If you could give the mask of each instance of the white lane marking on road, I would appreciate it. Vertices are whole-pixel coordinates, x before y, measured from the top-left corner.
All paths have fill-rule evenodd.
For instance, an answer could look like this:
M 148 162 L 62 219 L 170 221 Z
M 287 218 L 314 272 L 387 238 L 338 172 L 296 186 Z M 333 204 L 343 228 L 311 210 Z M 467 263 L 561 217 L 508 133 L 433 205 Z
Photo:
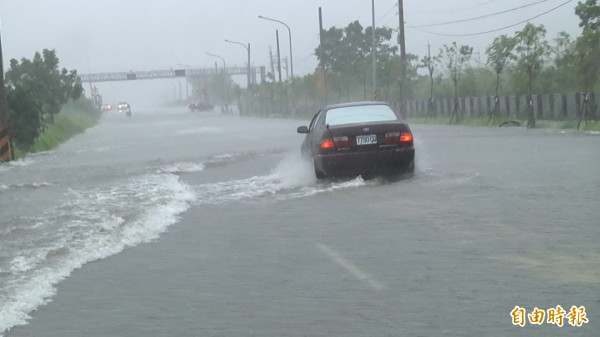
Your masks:
M 360 280 L 366 283 L 372 288 L 376 290 L 382 290 L 386 287 L 380 282 L 367 273 L 361 269 L 356 265 L 342 256 L 330 247 L 322 244 L 317 244 L 318 248 L 324 253 L 329 256 L 332 260 L 342 267 L 351 274 Z

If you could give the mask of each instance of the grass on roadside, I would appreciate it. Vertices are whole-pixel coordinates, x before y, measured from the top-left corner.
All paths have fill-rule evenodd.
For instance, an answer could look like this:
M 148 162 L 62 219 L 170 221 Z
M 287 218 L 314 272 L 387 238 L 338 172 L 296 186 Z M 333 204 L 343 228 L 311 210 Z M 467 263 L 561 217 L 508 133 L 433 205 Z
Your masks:
M 85 102 L 79 101 L 66 103 L 59 114 L 54 117 L 54 124 L 47 124 L 45 129 L 42 133 L 35 141 L 29 152 L 33 153 L 51 150 L 72 137 L 83 132 L 90 127 L 96 124 L 100 116 L 98 112 L 91 106 Z M 26 152 L 14 145 L 14 151 L 16 159 L 25 157 Z
M 587 131 L 600 131 L 600 121 L 592 121 L 587 123 L 583 121 L 582 121 L 580 125 L 580 130 Z M 575 129 L 577 128 L 578 120 L 570 120 L 568 121 L 564 121 L 561 126 L 562 129 Z
M 536 123 L 536 128 L 565 129 L 577 129 L 578 120 L 558 121 L 548 121 L 538 120 Z M 497 127 L 506 120 L 497 120 L 496 123 L 488 123 L 488 118 L 464 118 L 460 123 L 454 125 L 476 126 L 480 127 L 482 126 Z M 446 125 L 449 125 L 450 119 L 446 117 L 438 118 L 408 118 L 407 121 L 412 124 Z M 582 122 L 579 130 L 586 131 L 600 131 L 600 121 L 593 121 L 588 123 Z M 522 122 L 522 125 L 526 125 L 526 122 Z
M 438 118 L 425 118 L 419 117 L 421 118 L 408 118 L 407 121 L 412 124 L 420 124 L 443 125 L 450 125 L 450 118 L 446 117 Z M 453 120 L 453 125 L 478 126 L 499 126 L 499 120 L 495 123 L 488 123 L 488 118 L 463 118 L 460 123 L 456 124 Z

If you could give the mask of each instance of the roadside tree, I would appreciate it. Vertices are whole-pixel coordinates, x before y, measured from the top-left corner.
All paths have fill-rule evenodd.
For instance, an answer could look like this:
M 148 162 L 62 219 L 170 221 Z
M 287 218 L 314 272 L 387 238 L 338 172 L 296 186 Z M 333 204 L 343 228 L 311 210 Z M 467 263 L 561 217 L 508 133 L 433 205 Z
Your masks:
M 45 126 L 41 103 L 34 93 L 29 89 L 21 85 L 7 86 L 6 91 L 9 110 L 9 123 L 12 129 L 12 140 L 21 150 L 29 151 L 35 140 L 43 131 Z
M 533 106 L 533 102 L 532 98 L 533 92 L 533 82 L 542 69 L 550 52 L 549 43 L 545 40 L 546 30 L 542 24 L 538 26 L 528 23 L 523 29 L 515 34 L 515 47 L 513 51 L 512 57 L 516 62 L 518 70 L 527 75 L 528 88 L 527 128 L 534 128 L 536 121 Z
M 593 30 L 597 31 L 600 30 L 600 3 L 596 0 L 587 0 L 584 2 L 579 2 L 577 6 L 575 11 L 576 15 L 580 17 L 580 26 L 586 30 Z
M 461 77 L 463 73 L 463 68 L 468 64 L 473 53 L 473 48 L 466 45 L 458 46 L 456 42 L 453 42 L 450 46 L 446 45 L 441 49 L 440 48 L 439 58 L 442 65 L 448 72 L 453 83 L 454 91 L 454 106 L 450 121 L 451 125 L 455 117 L 458 124 L 462 118 L 462 111 L 459 102 L 459 94 L 458 90 Z
M 23 58 L 20 63 L 15 59 L 10 59 L 10 68 L 6 74 L 7 84 L 14 87 L 20 86 L 29 90 L 38 98 L 42 105 L 42 110 L 49 123 L 53 123 L 55 115 L 59 113 L 63 105 L 70 99 L 76 100 L 83 94 L 83 88 L 77 77 L 77 72 L 74 70 L 69 71 L 65 68 L 59 69 L 59 60 L 56 54 L 55 50 L 44 49 L 40 55 L 39 51 L 35 53 L 33 60 Z
M 511 54 L 515 44 L 515 39 L 512 38 L 505 35 L 502 35 L 495 38 L 490 46 L 486 49 L 487 59 L 487 65 L 493 69 L 496 75 L 494 106 L 489 117 L 488 124 L 492 121 L 495 122 L 500 110 L 499 97 L 499 92 L 501 84 L 501 75 L 511 60 Z

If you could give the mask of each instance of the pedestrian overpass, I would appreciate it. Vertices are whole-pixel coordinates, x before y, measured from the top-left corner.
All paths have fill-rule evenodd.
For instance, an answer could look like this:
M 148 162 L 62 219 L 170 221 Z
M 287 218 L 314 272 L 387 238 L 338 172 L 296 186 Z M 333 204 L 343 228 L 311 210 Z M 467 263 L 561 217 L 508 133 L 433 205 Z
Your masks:
M 141 71 L 119 72 L 92 73 L 88 74 L 82 74 L 77 77 L 82 83 L 86 82 L 90 83 L 139 80 L 165 79 L 174 78 L 181 78 L 200 79 L 213 77 L 221 72 L 223 68 L 219 69 L 215 68 L 191 68 L 187 69 L 177 69 L 161 70 Z M 257 73 L 260 78 L 261 83 L 265 81 L 266 74 L 264 65 L 259 67 L 250 67 L 250 77 L 252 85 L 257 83 Z M 226 74 L 231 76 L 240 75 L 247 75 L 248 71 L 247 67 L 232 66 L 234 67 L 224 67 Z

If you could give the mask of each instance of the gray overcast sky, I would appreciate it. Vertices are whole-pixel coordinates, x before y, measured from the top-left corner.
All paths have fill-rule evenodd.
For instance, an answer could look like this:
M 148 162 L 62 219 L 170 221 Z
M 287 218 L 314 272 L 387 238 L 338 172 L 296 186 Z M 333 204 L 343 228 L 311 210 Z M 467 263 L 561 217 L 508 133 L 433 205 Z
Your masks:
M 371 0 L 132 0 L 0 0 L 0 13 L 5 70 L 10 58 L 32 57 L 35 52 L 47 48 L 56 49 L 63 67 L 77 69 L 80 73 L 178 68 L 180 64 L 202 67 L 214 66 L 215 59 L 204 54 L 209 52 L 223 56 L 228 65 L 245 65 L 246 53 L 242 47 L 223 42 L 227 39 L 252 44 L 252 65 L 268 65 L 268 48 L 271 44 L 275 51 L 275 29 L 279 29 L 282 58 L 289 55 L 287 30 L 277 23 L 258 19 L 258 14 L 285 21 L 292 28 L 294 70 L 297 76 L 313 71 L 318 62 L 313 54 L 318 42 L 318 7 L 322 6 L 324 27 L 342 27 L 357 19 L 365 27 L 371 25 Z M 474 17 L 525 5 L 539 0 L 404 0 L 406 26 L 428 24 Z M 425 28 L 428 32 L 458 34 L 491 30 L 522 21 L 541 13 L 562 3 L 567 0 L 548 0 L 536 5 L 502 15 L 462 24 Z M 501 34 L 512 34 L 524 25 L 520 25 L 497 33 L 467 37 L 452 37 L 436 35 L 417 28 L 407 28 L 407 52 L 423 55 L 429 40 L 435 52 L 445 43 L 457 42 L 474 46 L 485 61 L 484 50 L 494 37 Z M 549 40 L 562 30 L 576 36 L 580 31 L 574 9 L 578 1 L 574 0 L 561 8 L 531 22 L 546 25 Z M 396 0 L 376 0 L 376 24 L 397 28 L 398 23 Z

